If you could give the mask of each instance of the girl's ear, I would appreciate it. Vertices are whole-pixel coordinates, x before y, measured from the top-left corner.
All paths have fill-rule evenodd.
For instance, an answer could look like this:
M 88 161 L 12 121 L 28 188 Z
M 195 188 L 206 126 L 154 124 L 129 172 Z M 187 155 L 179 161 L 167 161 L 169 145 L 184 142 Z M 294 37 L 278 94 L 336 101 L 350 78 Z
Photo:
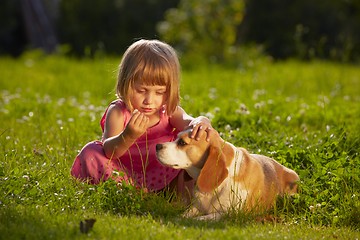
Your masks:
M 210 145 L 209 154 L 197 180 L 197 186 L 200 192 L 210 192 L 216 189 L 225 179 L 228 175 L 228 171 L 226 167 L 225 156 L 222 150 L 219 146 Z

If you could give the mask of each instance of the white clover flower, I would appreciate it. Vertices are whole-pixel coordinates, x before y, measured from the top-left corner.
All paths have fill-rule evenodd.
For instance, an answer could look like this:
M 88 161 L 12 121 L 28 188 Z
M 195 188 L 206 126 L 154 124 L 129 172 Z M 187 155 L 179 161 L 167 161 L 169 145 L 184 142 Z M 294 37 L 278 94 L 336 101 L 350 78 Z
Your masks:
M 303 132 L 307 132 L 308 130 L 307 125 L 304 123 L 302 123 L 300 127 L 303 131 Z
M 215 88 L 210 88 L 209 93 L 209 98 L 214 100 L 215 99 L 217 98 L 217 89 Z
M 219 107 L 215 107 L 214 110 L 215 114 L 216 113 L 220 112 L 221 109 Z
M 91 104 L 89 105 L 88 106 L 88 110 L 94 110 L 95 108 L 96 107 L 92 104 Z
M 326 131 L 329 132 L 331 128 L 329 125 L 326 125 Z
M 28 182 L 30 179 L 31 178 L 27 175 L 23 175 L 22 178 L 26 179 Z
M 264 101 L 260 101 L 262 102 L 255 103 L 254 107 L 257 109 L 259 109 L 265 106 L 265 102 Z
M 250 113 L 250 112 L 246 106 L 245 104 L 241 103 L 238 109 L 237 108 L 235 112 L 238 114 L 247 115 L 251 114 Z
M 253 94 L 253 100 L 257 100 L 259 96 L 264 95 L 266 94 L 266 90 L 264 89 L 256 89 Z
M 204 114 L 206 115 L 205 116 L 210 119 L 210 120 L 214 118 L 215 115 L 213 113 L 209 112 L 208 112 Z
M 64 98 L 59 98 L 57 101 L 57 105 L 60 106 L 61 106 L 65 103 L 66 99 Z

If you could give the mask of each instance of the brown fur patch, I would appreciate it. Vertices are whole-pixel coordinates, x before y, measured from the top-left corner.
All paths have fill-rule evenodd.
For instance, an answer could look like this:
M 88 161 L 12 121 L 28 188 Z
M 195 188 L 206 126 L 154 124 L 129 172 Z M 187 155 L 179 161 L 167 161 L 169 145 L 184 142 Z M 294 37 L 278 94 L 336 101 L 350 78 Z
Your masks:
M 203 167 L 197 180 L 197 185 L 200 192 L 210 192 L 216 189 L 224 180 L 228 176 L 228 172 L 225 163 L 225 158 L 224 153 L 221 152 L 219 148 L 214 146 L 210 146 L 208 158 L 206 160 L 204 167 Z

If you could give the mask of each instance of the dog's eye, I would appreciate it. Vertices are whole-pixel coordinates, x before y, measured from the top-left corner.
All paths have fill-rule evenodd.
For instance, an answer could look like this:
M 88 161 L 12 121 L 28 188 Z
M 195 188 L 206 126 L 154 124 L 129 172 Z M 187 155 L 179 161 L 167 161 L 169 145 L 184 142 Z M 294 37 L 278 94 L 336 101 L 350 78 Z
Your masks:
M 183 139 L 179 139 L 177 144 L 179 145 L 177 146 L 185 146 L 187 144 Z

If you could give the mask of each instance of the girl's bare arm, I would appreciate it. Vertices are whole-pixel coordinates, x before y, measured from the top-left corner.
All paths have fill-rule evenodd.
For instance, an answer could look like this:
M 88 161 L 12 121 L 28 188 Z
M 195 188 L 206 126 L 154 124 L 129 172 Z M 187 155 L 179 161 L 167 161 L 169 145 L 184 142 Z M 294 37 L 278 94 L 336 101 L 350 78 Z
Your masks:
M 136 140 L 139 137 L 146 131 L 147 124 L 148 122 L 148 118 L 139 112 L 134 111 L 128 124 L 124 127 L 124 117 L 121 110 L 115 105 L 109 107 L 106 118 L 104 131 L 103 138 L 103 147 L 105 154 L 108 158 L 117 158 L 123 155 Z
M 199 139 L 205 132 L 207 135 L 207 140 L 209 140 L 212 133 L 212 129 L 211 122 L 207 117 L 203 116 L 201 116 L 194 118 L 186 113 L 179 105 L 176 110 L 170 119 L 170 123 L 177 129 L 181 131 L 185 129 L 192 128 L 193 130 L 191 136 L 192 138 Z

